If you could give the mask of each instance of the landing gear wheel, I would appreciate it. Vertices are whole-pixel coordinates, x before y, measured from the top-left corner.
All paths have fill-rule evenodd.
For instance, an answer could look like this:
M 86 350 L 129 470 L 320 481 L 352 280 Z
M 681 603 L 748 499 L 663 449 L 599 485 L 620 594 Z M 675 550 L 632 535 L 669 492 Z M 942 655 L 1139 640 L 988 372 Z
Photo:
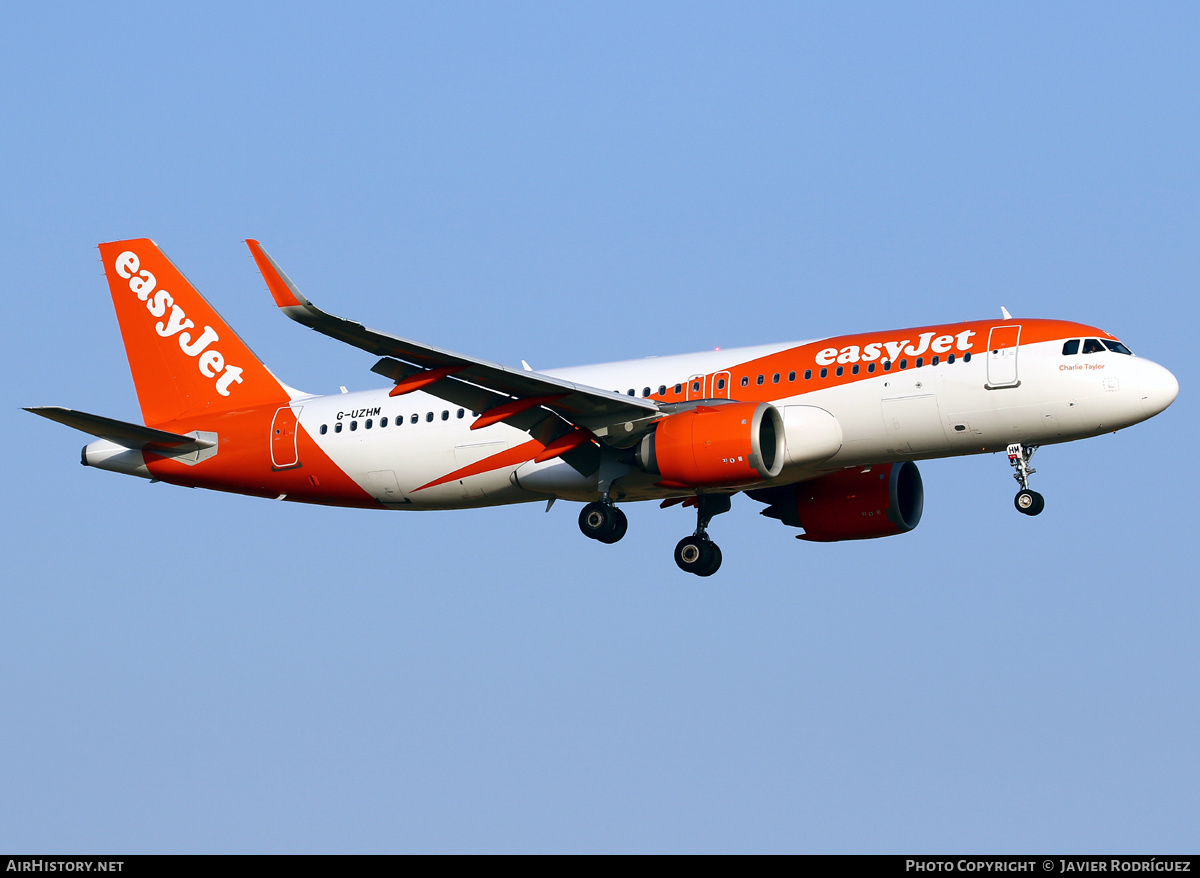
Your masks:
M 586 504 L 581 511 L 578 521 L 581 532 L 587 537 L 604 542 L 614 542 L 624 535 L 627 524 L 626 516 L 610 504 L 597 501 Z
M 616 525 L 614 531 L 609 536 L 596 538 L 601 542 L 607 544 L 612 544 L 617 542 L 623 538 L 628 529 L 628 520 L 625 514 L 621 509 L 614 507 L 610 507 L 616 519 Z
M 1043 511 L 1045 504 L 1044 497 L 1039 493 L 1028 489 L 1024 489 L 1018 492 L 1014 500 L 1014 504 L 1017 510 L 1027 515 L 1033 516 L 1037 515 Z
M 711 575 L 719 569 L 722 559 L 720 549 L 708 539 L 694 536 L 684 537 L 677 545 L 674 554 L 675 560 L 680 569 L 698 576 L 706 577 Z
M 1010 465 L 1015 469 L 1014 476 L 1020 488 L 1014 499 L 1015 508 L 1023 514 L 1034 516 L 1043 511 L 1045 502 L 1041 494 L 1028 488 L 1029 476 L 1036 472 L 1029 463 L 1038 447 L 1033 445 L 1027 446 L 1020 443 L 1008 444 L 1007 453 Z
M 718 545 L 714 543 L 710 543 L 712 556 L 708 570 L 704 573 L 699 575 L 708 576 L 714 574 L 720 568 L 722 561 L 722 554 Z

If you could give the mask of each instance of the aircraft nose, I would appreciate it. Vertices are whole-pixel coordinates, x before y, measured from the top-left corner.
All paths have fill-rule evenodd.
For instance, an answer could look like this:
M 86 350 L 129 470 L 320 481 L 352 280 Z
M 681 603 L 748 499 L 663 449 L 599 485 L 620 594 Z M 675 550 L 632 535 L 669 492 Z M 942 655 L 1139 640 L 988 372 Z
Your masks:
M 1170 371 L 1158 364 L 1146 361 L 1147 368 L 1143 374 L 1141 400 L 1143 408 L 1147 417 L 1151 417 L 1160 413 L 1172 404 L 1177 396 L 1179 388 L 1178 381 Z

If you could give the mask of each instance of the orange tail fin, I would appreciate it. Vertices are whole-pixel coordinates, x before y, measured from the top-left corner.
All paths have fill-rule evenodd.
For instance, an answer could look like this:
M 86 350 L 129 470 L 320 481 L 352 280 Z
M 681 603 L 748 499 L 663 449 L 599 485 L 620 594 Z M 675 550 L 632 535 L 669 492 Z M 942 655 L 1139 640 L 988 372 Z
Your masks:
M 148 238 L 100 244 L 99 246 L 145 424 L 163 424 L 185 415 L 232 410 L 288 401 L 289 393 L 166 256 Z

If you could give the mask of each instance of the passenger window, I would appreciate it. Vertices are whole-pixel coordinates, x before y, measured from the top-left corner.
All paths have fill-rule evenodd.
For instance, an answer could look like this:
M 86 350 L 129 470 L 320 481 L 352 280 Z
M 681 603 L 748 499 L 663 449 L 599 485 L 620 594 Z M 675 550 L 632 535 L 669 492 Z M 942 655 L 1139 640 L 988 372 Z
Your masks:
M 852 366 L 851 373 L 853 375 L 858 375 L 861 367 L 857 364 Z
M 373 420 L 368 418 L 365 422 L 365 429 L 371 429 L 373 426 Z
M 899 362 L 899 368 L 902 370 L 907 368 L 908 362 L 906 358 L 902 358 Z
M 724 390 L 726 386 L 726 379 L 722 378 L 718 380 L 717 386 L 719 390 Z
M 812 371 L 810 370 L 805 370 L 804 375 L 804 380 L 807 380 L 806 381 L 811 379 Z
M 350 431 L 356 431 L 358 425 L 356 420 L 352 420 L 350 423 Z
M 931 365 L 935 366 L 939 364 L 940 360 L 939 356 L 936 355 L 931 358 Z
M 964 363 L 968 363 L 972 360 L 972 355 L 970 351 L 964 353 L 962 358 Z
M 797 374 L 794 370 L 788 373 L 788 381 L 793 382 L 796 380 Z
M 700 392 L 701 388 L 701 383 L 697 381 L 692 383 L 692 392 Z
M 457 411 L 456 418 L 460 419 L 464 418 L 465 414 L 465 410 L 460 407 Z
M 948 354 L 947 363 L 949 364 L 953 364 L 956 358 L 954 353 Z
M 665 395 L 666 391 L 666 385 L 660 385 L 658 391 L 659 395 Z
M 1104 347 L 1098 339 L 1090 338 L 1084 341 L 1082 353 L 1085 354 L 1090 354 L 1105 351 Z
M 823 367 L 820 371 L 819 376 L 823 379 L 827 377 L 828 373 L 828 369 Z
M 649 397 L 651 393 L 651 388 L 647 386 L 643 390 L 642 397 Z
M 844 367 L 839 365 L 836 369 L 836 376 L 841 377 L 844 372 Z
M 1079 351 L 1080 341 L 1079 339 L 1072 339 L 1065 342 L 1063 346 L 1062 353 L 1065 356 L 1077 355 Z
M 781 377 L 779 373 L 774 373 L 772 379 L 772 383 L 777 384 L 780 382 L 780 377 Z
M 432 422 L 434 419 L 434 413 L 431 411 L 427 412 L 425 420 L 428 422 Z
M 764 375 L 761 374 L 757 376 L 756 383 L 760 386 L 764 384 Z
M 1132 356 L 1132 351 L 1118 341 L 1103 340 L 1103 343 L 1110 351 L 1118 353 Z
M 682 384 L 676 384 L 674 387 L 674 393 L 678 395 L 682 393 Z M 743 379 L 743 385 L 745 382 Z
M 441 418 L 444 422 L 449 419 L 449 410 L 443 410 L 441 414 Z
M 328 430 L 328 426 L 325 424 L 321 424 L 319 431 L 321 435 L 325 435 Z
M 334 430 L 336 434 L 342 432 L 343 424 L 339 422 L 335 424 Z
M 627 392 L 627 395 L 631 397 L 635 397 L 636 396 L 635 389 L 633 388 L 629 388 Z
M 744 376 L 740 378 L 740 383 L 742 387 L 748 386 L 749 380 L 748 376 Z
M 923 367 L 924 363 L 924 357 L 918 357 L 915 362 L 915 368 L 919 368 Z
M 386 416 L 381 418 L 379 426 L 382 428 L 386 428 L 388 424 L 388 419 Z
M 876 369 L 876 363 L 872 362 L 868 364 L 867 371 L 869 373 L 874 373 Z
M 883 363 L 883 368 L 885 372 L 891 370 L 892 364 L 890 360 L 885 360 Z
M 419 421 L 419 414 L 416 413 L 412 414 L 410 419 L 412 424 L 417 424 Z

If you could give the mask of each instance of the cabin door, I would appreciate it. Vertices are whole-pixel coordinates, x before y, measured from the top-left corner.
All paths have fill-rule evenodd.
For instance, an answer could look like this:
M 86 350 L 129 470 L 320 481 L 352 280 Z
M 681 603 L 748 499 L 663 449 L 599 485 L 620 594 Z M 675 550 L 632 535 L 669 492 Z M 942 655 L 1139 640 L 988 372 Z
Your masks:
M 299 466 L 298 453 L 298 416 L 303 407 L 283 406 L 276 411 L 271 426 L 270 449 L 273 469 L 287 469 Z
M 992 327 L 988 339 L 987 385 L 994 388 L 1015 386 L 1019 384 L 1018 375 L 1018 361 L 1019 339 L 1021 327 L 1017 325 Z

